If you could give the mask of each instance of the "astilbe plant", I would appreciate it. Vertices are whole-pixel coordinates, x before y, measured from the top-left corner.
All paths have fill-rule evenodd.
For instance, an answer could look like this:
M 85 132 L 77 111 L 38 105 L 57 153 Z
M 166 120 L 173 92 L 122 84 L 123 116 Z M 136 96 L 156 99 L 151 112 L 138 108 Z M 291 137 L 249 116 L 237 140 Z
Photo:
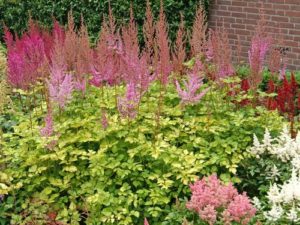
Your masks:
M 209 88 L 204 89 L 200 93 L 199 90 L 203 84 L 203 77 L 201 77 L 203 66 L 201 62 L 202 61 L 197 60 L 192 70 L 188 74 L 188 80 L 184 82 L 185 90 L 180 87 L 180 85 L 178 81 L 174 82 L 176 83 L 176 88 L 180 98 L 181 98 L 181 102 L 183 105 L 190 104 L 194 104 L 198 103 L 203 96 L 208 92 Z
M 147 0 L 146 5 L 146 12 L 145 19 L 146 17 L 143 27 L 143 33 L 145 44 L 144 53 L 147 60 L 147 62 L 149 65 L 153 65 L 154 48 L 155 38 L 155 25 L 153 20 L 153 16 L 149 0 Z
M 270 54 L 268 63 L 268 67 L 271 73 L 274 74 L 278 74 L 280 71 L 281 67 L 281 63 L 282 55 L 280 51 L 280 49 L 276 48 L 273 47 L 270 51 Z
M 163 1 L 161 0 L 159 19 L 156 24 L 156 30 L 155 47 L 157 52 L 155 69 L 156 69 L 156 74 L 158 78 L 163 85 L 166 85 L 168 82 L 169 76 L 172 70 L 172 67 L 170 53 L 170 49 L 168 35 L 168 29 L 165 15 L 163 5 Z
M 273 110 L 277 109 L 278 105 L 276 99 L 273 97 L 267 97 L 266 102 L 266 106 L 269 110 Z M 270 79 L 268 82 L 267 89 L 267 93 L 270 94 L 275 93 L 276 91 L 276 87 L 274 82 L 273 79 Z
M 68 21 L 67 28 L 65 32 L 65 38 L 63 48 L 64 46 L 64 52 L 63 50 L 66 66 L 66 71 L 73 72 L 71 71 L 75 71 L 75 65 L 77 57 L 78 49 L 78 40 L 77 35 L 75 29 L 75 25 L 73 16 L 72 12 L 69 12 L 68 15 Z
M 123 52 L 120 56 L 123 61 L 123 67 L 122 72 L 124 82 L 128 83 L 132 82 L 139 86 L 140 91 L 143 92 L 147 90 L 150 83 L 153 80 L 154 76 L 151 76 L 149 68 L 147 61 L 147 57 L 148 57 L 146 52 L 140 53 L 140 49 L 138 39 L 138 29 L 135 23 L 132 7 L 131 6 L 130 13 L 130 21 L 128 25 L 122 29 Z
M 268 84 L 268 88 L 267 92 L 270 93 L 275 93 L 278 95 L 275 97 L 268 97 L 266 100 L 266 105 L 268 109 L 273 110 L 278 109 L 279 112 L 287 117 L 290 122 L 291 131 L 291 135 L 295 137 L 294 124 L 294 120 L 296 115 L 297 115 L 299 107 L 299 103 L 297 106 L 297 98 L 299 102 L 298 94 L 299 96 L 297 89 L 298 89 L 298 85 L 295 78 L 294 74 L 293 73 L 291 74 L 290 83 L 288 80 L 286 76 L 285 75 L 280 85 L 275 86 L 275 84 L 271 79 Z
M 81 24 L 77 39 L 77 43 L 78 47 L 77 58 L 75 66 L 74 77 L 75 77 L 74 86 L 77 90 L 81 90 L 83 93 L 86 91 L 86 87 L 88 78 L 88 74 L 89 74 L 91 70 L 90 67 L 90 60 L 91 62 L 93 56 L 93 52 L 90 46 L 90 43 L 87 28 L 84 23 L 83 18 L 81 18 Z
M 62 53 L 63 49 L 59 48 L 61 47 L 60 43 L 58 39 L 55 40 L 54 49 L 52 55 L 52 64 L 50 68 L 50 78 L 46 80 L 47 86 L 48 86 L 50 103 L 54 103 L 58 104 L 60 108 L 64 108 L 67 101 L 71 99 L 72 91 L 73 93 L 74 84 L 73 82 L 72 75 L 68 74 L 66 74 L 66 68 L 64 55 Z
M 137 114 L 137 110 L 140 100 L 140 93 L 135 83 L 133 82 L 129 82 L 127 85 L 126 89 L 126 93 L 125 96 L 121 97 L 118 98 L 117 106 L 120 113 L 123 118 L 126 118 L 131 119 L 135 118 Z
M 23 89 L 27 90 L 38 81 L 43 79 L 49 74 L 48 67 L 48 59 L 51 43 L 49 43 L 49 38 L 46 37 L 46 32 L 41 30 L 31 19 L 29 22 L 29 29 L 27 33 L 23 34 L 21 38 L 16 37 L 16 40 L 13 39 L 13 35 L 6 28 L 5 35 L 5 39 L 7 46 L 8 75 L 7 77 L 9 84 L 14 87 Z
M 93 76 L 90 82 L 93 85 L 98 87 L 105 84 L 111 85 L 115 85 L 121 83 L 124 66 L 123 57 L 124 49 L 122 39 L 119 32 L 117 30 L 115 20 L 113 16 L 111 7 L 109 7 L 109 20 L 104 19 L 102 26 L 99 40 L 96 48 L 94 53 L 94 57 L 93 61 L 91 65 L 91 72 Z
M 245 93 L 246 95 L 249 92 L 250 88 L 250 84 L 248 79 L 243 79 L 241 82 L 241 91 Z M 240 103 L 240 105 L 245 106 L 249 104 L 250 104 L 250 100 L 248 99 L 243 99 Z
M 207 49 L 206 56 L 208 61 L 213 63 L 216 68 L 214 73 L 212 79 L 219 81 L 221 79 L 234 74 L 235 72 L 234 68 L 232 64 L 232 54 L 231 49 L 229 43 L 228 35 L 227 31 L 223 28 L 219 30 L 210 30 L 209 33 L 209 39 L 207 45 Z
M 173 72 L 178 74 L 182 74 L 184 69 L 184 67 L 183 63 L 185 62 L 186 56 L 186 46 L 185 48 L 186 42 L 186 32 L 184 26 L 183 16 L 181 14 L 181 20 L 177 34 L 177 35 L 173 52 L 172 51 L 173 69 L 174 67 Z
M 194 56 L 196 56 L 200 54 L 203 54 L 205 51 L 206 46 L 207 20 L 205 11 L 202 6 L 201 6 L 197 8 L 196 14 L 192 29 L 192 34 L 190 39 L 190 43 L 193 57 Z
M 271 38 L 266 35 L 265 30 L 265 21 L 263 16 L 262 16 L 257 26 L 255 35 L 252 38 L 250 49 L 249 48 L 248 55 L 250 67 L 250 78 L 251 88 L 255 89 L 259 85 L 262 80 L 262 72 L 266 55 L 270 47 L 272 41 Z
M 291 176 L 287 181 L 285 178 L 283 183 L 279 184 L 279 181 L 275 179 L 276 182 L 271 184 L 266 196 L 268 201 L 267 207 L 261 207 L 260 211 L 269 222 L 279 224 L 295 224 L 300 220 L 299 216 L 299 210 L 298 206 L 300 201 L 300 159 L 299 155 L 300 149 L 300 133 L 295 138 L 291 138 L 289 129 L 285 126 L 279 136 L 275 137 L 272 137 L 268 129 L 265 130 L 264 136 L 262 141 L 259 141 L 256 135 L 254 133 L 253 145 L 250 149 L 251 154 L 257 158 L 267 159 L 271 160 L 275 163 L 279 161 L 289 166 L 288 172 Z M 275 177 L 280 177 L 281 181 L 283 177 L 278 170 L 274 163 L 275 173 Z
M 245 193 L 239 194 L 232 184 L 225 185 L 218 179 L 216 175 L 211 175 L 200 180 L 189 186 L 190 187 L 192 194 L 190 201 L 189 200 L 187 204 L 187 208 L 197 213 L 202 221 L 204 221 L 211 225 L 215 224 L 217 221 L 226 224 L 231 224 L 232 222 L 236 222 L 242 224 L 248 224 L 251 219 L 255 216 L 256 210 L 252 205 L 249 199 Z
M 42 129 L 41 127 L 40 133 L 42 137 L 49 137 L 53 135 L 54 130 L 53 119 L 52 113 L 53 112 L 49 111 L 46 116 L 44 120 L 45 125 Z

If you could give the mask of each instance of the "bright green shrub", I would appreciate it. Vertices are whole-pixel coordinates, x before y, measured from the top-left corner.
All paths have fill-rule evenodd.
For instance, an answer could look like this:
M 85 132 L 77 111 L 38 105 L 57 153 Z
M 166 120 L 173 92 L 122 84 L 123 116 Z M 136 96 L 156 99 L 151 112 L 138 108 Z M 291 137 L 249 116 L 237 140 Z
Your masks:
M 0 19 L 10 28 L 20 34 L 22 32 L 26 29 L 29 13 L 32 17 L 48 27 L 52 25 L 52 20 L 54 16 L 62 24 L 67 24 L 67 14 L 71 9 L 78 25 L 82 14 L 89 29 L 90 33 L 94 38 L 97 37 L 103 17 L 108 11 L 108 0 L 91 0 L 87 1 L 77 0 L 34 0 L 30 1 L 16 0 L 0 0 Z M 185 16 L 186 24 L 189 28 L 192 25 L 197 5 L 202 2 L 208 11 L 209 0 L 192 0 L 188 1 L 164 0 L 165 9 L 168 20 L 169 18 L 170 34 L 172 38 L 174 38 L 180 21 L 180 11 Z M 129 11 L 130 3 L 132 2 L 136 16 L 135 17 L 140 29 L 144 21 L 146 1 L 144 0 L 131 0 L 133 1 L 110 1 L 115 15 L 117 19 L 121 24 L 129 20 Z M 160 0 L 150 0 L 155 15 L 158 15 Z M 3 36 L 3 31 L 1 26 L 0 31 L 1 39 Z
M 40 137 L 40 129 L 43 124 L 42 119 L 45 115 L 45 106 L 35 108 L 28 113 L 16 112 L 17 124 L 11 133 L 7 132 L 1 144 L 3 156 L 0 161 L 5 167 L 3 171 L 6 175 L 5 184 L 9 191 L 0 207 L 0 218 L 8 224 L 23 224 L 32 221 L 42 221 L 47 219 L 46 213 L 53 212 L 58 214 L 56 219 L 75 225 L 82 221 L 88 224 L 142 224 L 143 218 L 148 217 L 151 224 L 162 224 L 165 218 L 177 218 L 171 212 L 176 199 L 188 196 L 189 191 L 188 184 L 198 178 L 215 172 L 225 181 L 239 182 L 239 178 L 235 176 L 237 166 L 245 158 L 249 156 L 245 149 L 252 144 L 252 135 L 263 131 L 266 126 L 274 130 L 281 129 L 282 118 L 275 112 L 270 112 L 260 108 L 254 109 L 246 107 L 238 110 L 231 102 L 226 100 L 226 94 L 214 88 L 196 105 L 183 108 L 179 105 L 178 95 L 172 86 L 168 87 L 161 110 L 159 124 L 156 115 L 159 96 L 158 86 L 153 85 L 140 104 L 138 118 L 131 121 L 120 118 L 115 107 L 115 93 L 120 93 L 120 87 L 99 89 L 91 87 L 85 96 L 77 95 L 64 111 L 56 111 L 55 129 L 56 135 L 48 139 Z M 104 107 L 107 112 L 108 128 L 103 130 L 101 123 L 101 113 Z M 181 224 L 170 219 L 163 224 Z
M 2 45 L 0 45 L 0 114 L 3 110 L 4 106 L 8 101 L 8 96 L 7 98 L 8 93 L 8 89 L 5 78 L 6 78 L 6 72 L 7 68 L 6 57 L 4 53 L 4 49 Z M 0 130 L 1 132 L 1 128 Z

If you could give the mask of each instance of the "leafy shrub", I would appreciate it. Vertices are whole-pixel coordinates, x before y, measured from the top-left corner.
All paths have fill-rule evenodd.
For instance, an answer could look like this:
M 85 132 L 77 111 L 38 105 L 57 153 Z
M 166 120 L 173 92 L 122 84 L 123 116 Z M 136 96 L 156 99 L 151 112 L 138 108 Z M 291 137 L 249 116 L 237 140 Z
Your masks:
M 43 122 L 42 118 L 45 114 L 45 107 L 37 107 L 28 112 L 17 112 L 17 125 L 13 128 L 13 132 L 4 134 L 4 141 L 1 146 L 4 157 L 0 161 L 5 167 L 4 172 L 6 177 L 5 184 L 8 188 L 8 192 L 0 209 L 2 219 L 17 224 L 27 221 L 47 220 L 47 213 L 55 212 L 57 220 L 78 225 L 80 220 L 89 224 L 142 224 L 142 218 L 147 217 L 151 223 L 161 223 L 171 211 L 176 199 L 186 196 L 189 192 L 187 184 L 202 176 L 218 173 L 222 180 L 238 182 L 239 178 L 234 175 L 241 160 L 250 156 L 245 150 L 252 142 L 252 132 L 262 132 L 265 126 L 278 130 L 281 126 L 281 119 L 276 112 L 268 112 L 263 109 L 255 110 L 247 107 L 237 111 L 232 103 L 225 101 L 226 93 L 212 88 L 199 104 L 182 108 L 179 104 L 180 100 L 174 86 L 168 86 L 158 127 L 156 120 L 156 106 L 159 100 L 160 90 L 158 85 L 152 85 L 148 94 L 143 97 L 136 120 L 122 119 L 118 114 L 116 106 L 116 89 L 111 87 L 95 88 L 91 86 L 84 98 L 76 92 L 71 103 L 62 111 L 55 112 L 54 135 L 50 137 L 41 137 L 40 132 Z M 107 127 L 103 128 L 101 122 L 103 107 L 106 107 Z M 173 224 L 171 220 L 164 224 Z
M 19 0 L 12 0 L 8 1 L 0 1 L 0 19 L 11 29 L 20 34 L 26 29 L 29 16 L 39 21 L 44 25 L 48 27 L 52 26 L 52 17 L 54 17 L 63 24 L 67 24 L 67 15 L 70 10 L 72 10 L 77 25 L 79 25 L 81 15 L 83 15 L 90 32 L 90 33 L 94 39 L 98 36 L 100 25 L 104 15 L 107 15 L 108 4 L 108 0 L 99 1 L 97 0 L 84 1 L 78 0 L 57 0 L 59 1 L 45 0 L 25 1 Z M 174 39 L 176 35 L 176 31 L 179 25 L 180 19 L 180 12 L 182 12 L 187 21 L 186 25 L 191 28 L 198 3 L 202 2 L 208 11 L 209 0 L 194 0 L 186 2 L 182 0 L 178 1 L 172 0 L 164 0 L 167 17 L 171 21 L 170 26 L 170 33 L 172 38 Z M 140 28 L 143 24 L 144 20 L 146 1 L 144 0 L 134 0 L 132 1 L 111 1 L 111 4 L 117 19 L 120 23 L 129 22 L 124 19 L 129 17 L 129 11 L 130 3 L 132 2 L 134 10 L 136 13 L 136 20 Z M 159 9 L 159 1 L 150 0 L 155 14 L 157 16 Z M 1 26 L 0 32 L 0 36 L 3 37 L 3 31 Z

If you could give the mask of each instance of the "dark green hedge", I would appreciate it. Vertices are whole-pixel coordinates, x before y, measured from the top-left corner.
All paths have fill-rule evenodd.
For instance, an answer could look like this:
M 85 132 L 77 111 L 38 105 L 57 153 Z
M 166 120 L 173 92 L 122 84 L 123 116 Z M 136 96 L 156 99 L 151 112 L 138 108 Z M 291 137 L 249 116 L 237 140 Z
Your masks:
M 108 0 L 0 0 L 0 20 L 4 22 L 9 28 L 15 31 L 19 34 L 26 29 L 29 14 L 29 12 L 34 19 L 39 21 L 46 26 L 51 26 L 53 17 L 63 24 L 65 24 L 67 20 L 67 15 L 68 11 L 72 10 L 77 23 L 79 23 L 81 13 L 84 17 L 92 38 L 96 38 L 100 29 L 101 20 L 108 10 Z M 169 24 L 171 38 L 174 38 L 180 18 L 180 11 L 185 16 L 186 24 L 189 27 L 192 23 L 197 5 L 204 4 L 207 10 L 209 0 L 164 0 L 164 4 Z M 126 23 L 129 17 L 129 11 L 130 3 L 132 1 L 137 22 L 141 26 L 143 23 L 145 10 L 146 0 L 111 0 L 111 4 L 113 9 L 114 14 L 120 23 Z M 159 8 L 160 0 L 150 0 L 155 16 L 157 16 Z M 3 37 L 3 26 L 1 26 L 0 33 L 1 37 Z

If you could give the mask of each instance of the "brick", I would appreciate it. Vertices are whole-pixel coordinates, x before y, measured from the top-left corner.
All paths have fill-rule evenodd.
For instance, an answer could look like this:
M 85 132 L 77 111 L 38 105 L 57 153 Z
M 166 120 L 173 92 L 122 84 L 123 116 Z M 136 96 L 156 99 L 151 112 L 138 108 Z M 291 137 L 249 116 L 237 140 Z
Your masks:
M 300 11 L 287 11 L 287 16 L 292 17 L 296 17 L 300 18 Z
M 300 25 L 300 17 L 289 17 L 289 22 L 292 23 L 299 23 Z
M 298 47 L 298 45 L 299 47 L 298 42 L 290 40 L 285 40 L 284 43 L 286 46 L 293 47 Z
M 278 16 L 272 16 L 271 19 L 272 21 L 281 22 L 289 22 L 289 18 L 288 17 Z
M 280 10 L 276 10 L 276 13 L 275 14 L 279 16 L 287 16 L 286 13 L 286 11 Z
M 257 8 L 247 7 L 243 7 L 243 11 L 249 13 L 255 13 L 259 14 L 259 9 Z
M 244 13 L 232 12 L 232 17 L 239 18 L 245 18 L 247 14 Z
M 289 32 L 290 35 L 300 35 L 300 30 L 296 30 L 290 29 Z
M 232 23 L 231 26 L 231 28 L 242 29 L 246 29 L 246 25 L 244 24 L 236 23 Z
M 236 0 L 237 1 L 232 1 L 232 5 L 235 6 L 247 6 L 247 2 L 243 1 L 240 1 Z
M 295 29 L 295 24 L 293 23 L 280 23 L 276 25 L 280 27 L 282 28 L 293 29 Z
M 293 39 L 294 41 L 299 42 L 300 42 L 300 36 L 294 36 Z M 300 53 L 300 52 L 299 51 L 299 53 Z
M 230 0 L 218 0 L 217 4 L 224 5 L 231 5 L 232 1 Z
M 239 30 L 237 33 L 241 35 L 250 35 L 250 31 L 246 30 Z
M 231 16 L 232 13 L 230 11 L 220 10 L 219 9 L 217 16 Z
M 294 4 L 298 5 L 299 4 L 299 0 L 285 0 L 285 4 Z
M 212 0 L 213 6 L 212 4 L 211 15 L 209 23 L 210 28 L 218 28 L 224 25 L 228 30 L 228 36 L 230 45 L 233 50 L 233 56 L 236 61 L 236 51 L 238 43 L 238 38 L 240 39 L 241 49 L 241 59 L 247 62 L 248 60 L 248 52 L 258 21 L 263 13 L 267 23 L 266 32 L 274 39 L 283 40 L 284 42 L 283 46 L 290 48 L 290 52 L 286 55 L 287 59 L 288 69 L 292 70 L 296 69 L 300 70 L 300 0 L 254 0 L 250 1 L 246 0 Z
M 268 0 L 268 2 L 275 4 L 284 4 L 285 2 L 285 0 Z
M 248 19 L 252 19 L 259 20 L 260 19 L 260 15 L 258 14 L 247 13 L 247 17 Z

